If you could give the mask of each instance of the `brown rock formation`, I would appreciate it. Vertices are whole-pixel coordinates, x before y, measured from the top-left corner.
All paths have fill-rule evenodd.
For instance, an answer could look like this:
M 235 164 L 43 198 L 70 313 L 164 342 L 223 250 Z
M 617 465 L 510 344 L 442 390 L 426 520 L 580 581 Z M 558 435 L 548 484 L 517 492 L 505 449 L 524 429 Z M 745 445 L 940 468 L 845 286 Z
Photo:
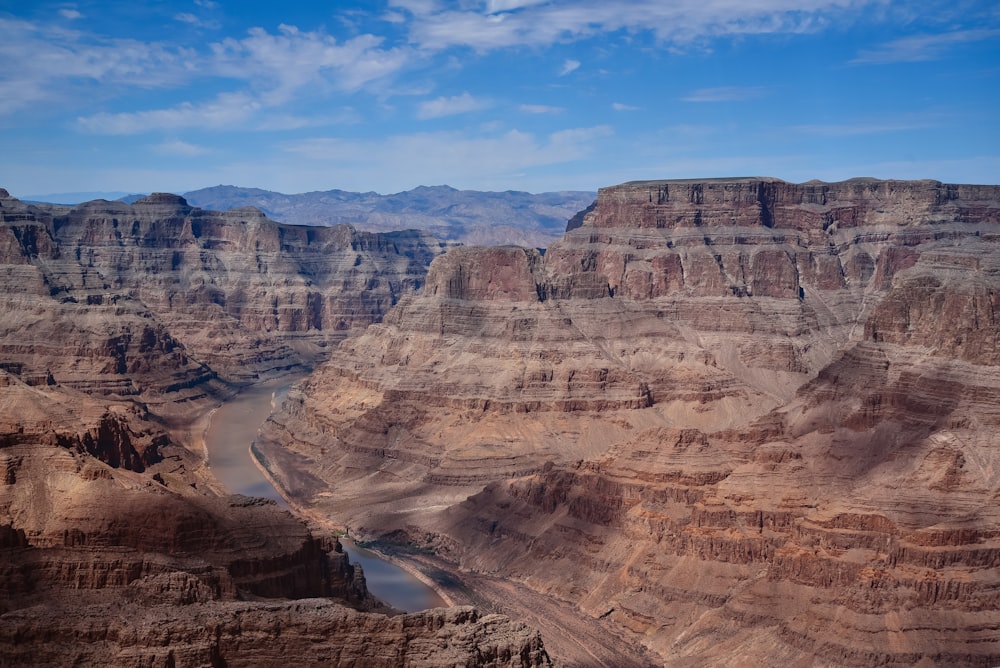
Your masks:
M 440 249 L 420 234 L 358 234 L 349 228 L 301 229 L 269 222 L 255 210 L 207 214 L 170 195 L 155 195 L 130 206 L 98 201 L 74 208 L 26 206 L 0 190 L 0 506 L 0 665 L 297 665 L 532 666 L 549 664 L 538 633 L 506 618 L 461 608 L 394 617 L 366 592 L 363 574 L 349 563 L 335 538 L 311 531 L 289 513 L 259 499 L 222 496 L 190 434 L 191 422 L 232 389 L 224 381 L 240 382 L 317 360 L 324 346 L 377 319 L 397 297 L 422 282 L 427 261 Z
M 265 666 L 270 667 L 292 665 L 369 666 L 373 668 L 469 666 L 492 668 L 515 668 L 551 665 L 537 635 L 499 615 L 484 615 L 469 607 L 434 610 L 392 617 L 362 613 L 328 601 L 309 599 L 303 601 L 210 603 L 180 607 L 157 606 L 150 608 L 128 603 L 113 611 L 102 605 L 74 609 L 72 619 L 39 618 L 23 611 L 7 615 L 0 630 L 0 648 L 8 649 L 11 661 L 34 665 L 69 666 L 143 665 L 154 666 L 189 665 Z
M 771 179 L 637 182 L 602 190 L 594 210 L 543 256 L 523 249 L 460 249 L 434 260 L 423 294 L 405 297 L 381 323 L 347 343 L 294 393 L 260 449 L 287 491 L 335 519 L 377 533 L 393 531 L 470 569 L 497 574 L 576 605 L 580 612 L 629 630 L 672 665 L 796 662 L 805 665 L 991 665 L 1000 661 L 1000 477 L 997 344 L 1000 285 L 1000 187 L 864 180 L 794 185 Z
M 146 375 L 160 376 L 157 390 L 202 384 L 209 369 L 226 379 L 244 380 L 279 369 L 313 362 L 323 347 L 342 338 L 349 331 L 375 322 L 402 295 L 421 284 L 429 262 L 442 246 L 420 232 L 360 233 L 347 226 L 324 228 L 286 226 L 270 221 L 254 208 L 218 213 L 193 208 L 177 195 L 155 194 L 131 205 L 102 201 L 43 209 L 8 198 L 0 199 L 0 264 L 15 293 L 5 295 L 4 310 L 12 314 L 0 336 L 0 359 L 34 368 L 64 359 L 62 344 L 88 346 L 77 351 L 73 368 L 51 369 L 57 381 L 85 385 L 99 375 L 120 375 L 119 388 L 109 379 L 106 391 L 135 391 L 128 381 Z
M 336 665 L 442 665 L 541 666 L 549 663 L 537 632 L 498 615 L 482 615 L 473 609 L 438 610 L 403 616 L 387 616 L 385 606 L 368 595 L 362 572 L 350 564 L 335 537 L 318 537 L 290 514 L 270 502 L 239 496 L 221 498 L 196 489 L 201 479 L 191 473 L 194 454 L 164 439 L 133 431 L 144 422 L 139 415 L 101 415 L 95 428 L 75 434 L 74 422 L 86 422 L 96 400 L 80 394 L 78 403 L 60 404 L 59 388 L 35 388 L 4 374 L 3 414 L 24 416 L 17 428 L 7 427 L 0 449 L 0 659 L 4 665 L 263 665 L 329 663 Z
M 35 444 L 0 449 L 7 472 L 7 483 L 0 492 L 0 616 L 0 657 L 5 665 L 259 665 L 312 664 L 392 666 L 417 665 L 543 666 L 549 662 L 537 633 L 500 615 L 482 615 L 469 607 L 400 616 L 368 611 L 381 606 L 367 594 L 362 574 L 349 564 L 336 539 L 317 540 L 302 524 L 272 504 L 246 498 L 213 499 L 192 491 L 178 493 L 138 475 L 114 469 L 62 448 Z

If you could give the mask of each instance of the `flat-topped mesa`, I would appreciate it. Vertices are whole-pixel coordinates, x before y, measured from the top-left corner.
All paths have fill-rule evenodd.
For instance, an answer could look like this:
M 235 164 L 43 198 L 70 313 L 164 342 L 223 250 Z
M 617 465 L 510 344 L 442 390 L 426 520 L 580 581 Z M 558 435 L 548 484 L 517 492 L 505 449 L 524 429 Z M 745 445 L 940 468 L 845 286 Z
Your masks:
M 857 179 L 840 183 L 789 184 L 772 178 L 634 182 L 600 190 L 598 204 L 540 257 L 532 251 L 461 249 L 436 260 L 424 292 L 407 296 L 378 324 L 346 342 L 290 398 L 265 430 L 268 458 L 285 466 L 276 477 L 304 506 L 438 551 L 467 569 L 520 581 L 642 641 L 670 663 L 774 662 L 774 657 L 839 665 L 998 664 L 1000 515 L 993 501 L 1000 481 L 994 434 L 1000 429 L 1000 187 Z
M 723 179 L 637 181 L 600 189 L 596 209 L 585 218 L 584 226 L 596 228 L 659 228 L 759 227 L 815 231 L 883 224 L 902 225 L 942 222 L 997 222 L 1000 218 L 1000 186 L 944 184 L 934 180 L 900 181 L 861 178 L 829 183 L 813 181 L 797 185 L 767 176 Z
M 835 183 L 811 182 L 797 185 L 769 178 L 737 178 L 733 179 L 640 181 L 601 189 L 594 209 L 583 217 L 583 223 L 548 248 L 545 259 L 553 297 L 599 297 L 602 284 L 611 295 L 639 299 L 682 299 L 766 297 L 803 302 L 799 317 L 812 318 L 809 294 L 825 302 L 833 292 L 889 288 L 896 273 L 912 265 L 923 245 L 948 240 L 957 243 L 986 233 L 986 227 L 1000 225 L 1000 186 L 943 184 L 936 181 L 887 181 L 856 179 Z M 853 309 L 837 315 L 838 321 L 853 320 L 858 314 Z M 700 317 L 707 312 L 699 307 L 691 316 Z

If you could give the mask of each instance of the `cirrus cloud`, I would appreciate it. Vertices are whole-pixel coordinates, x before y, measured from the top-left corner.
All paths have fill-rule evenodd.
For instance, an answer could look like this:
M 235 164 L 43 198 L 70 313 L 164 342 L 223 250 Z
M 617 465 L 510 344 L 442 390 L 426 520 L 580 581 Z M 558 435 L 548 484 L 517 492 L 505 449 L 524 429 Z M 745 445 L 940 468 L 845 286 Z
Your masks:
M 567 59 L 564 63 L 559 73 L 559 76 L 565 76 L 577 70 L 581 66 L 581 62 L 577 60 L 571 59 Z
M 724 102 L 743 101 L 759 97 L 763 95 L 766 89 L 763 87 L 749 87 L 727 86 L 726 87 L 704 88 L 698 89 L 680 99 L 685 102 Z
M 528 0 L 492 0 L 482 10 L 473 9 L 482 5 L 469 5 L 456 9 L 433 2 L 414 0 L 393 0 L 392 5 L 410 10 L 413 17 L 410 27 L 411 41 L 424 49 L 441 50 L 456 46 L 468 47 L 480 52 L 516 46 L 545 46 L 576 41 L 617 32 L 634 33 L 651 32 L 658 40 L 684 44 L 703 38 L 730 35 L 808 33 L 822 29 L 831 18 L 841 16 L 854 21 L 860 7 L 881 5 L 880 0 L 765 0 L 737 3 L 730 0 L 679 0 L 667 3 L 660 0 L 632 0 L 626 3 L 609 3 L 602 0 L 554 0 L 547 2 Z
M 193 144 L 180 140 L 165 141 L 153 147 L 156 152 L 164 155 L 184 157 L 194 157 L 204 155 L 210 152 L 207 148 Z
M 488 100 L 473 97 L 467 91 L 460 95 L 449 97 L 441 97 L 420 103 L 417 113 L 417 119 L 426 120 L 483 110 L 491 107 L 493 103 Z
M 104 112 L 76 119 L 79 129 L 95 134 L 120 135 L 137 134 L 156 130 L 190 128 L 207 129 L 225 129 L 244 124 L 260 109 L 261 105 L 250 96 L 242 93 L 226 93 L 209 102 L 198 104 L 186 102 L 168 109 L 117 113 Z
M 909 36 L 888 42 L 874 49 L 861 51 L 851 64 L 882 64 L 904 62 L 917 62 L 935 60 L 943 57 L 952 49 L 960 45 L 988 40 L 997 40 L 1000 36 L 1000 29 L 971 29 L 938 34 Z

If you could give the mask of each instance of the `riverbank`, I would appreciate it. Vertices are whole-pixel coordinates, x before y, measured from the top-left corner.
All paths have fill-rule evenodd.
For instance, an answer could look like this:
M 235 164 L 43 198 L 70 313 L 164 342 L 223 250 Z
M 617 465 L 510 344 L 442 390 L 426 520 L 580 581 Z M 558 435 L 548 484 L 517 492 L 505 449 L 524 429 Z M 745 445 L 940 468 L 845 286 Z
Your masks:
M 361 563 L 372 594 L 399 609 L 424 608 L 421 604 L 414 605 L 415 598 L 397 598 L 392 590 L 401 586 L 400 573 L 435 595 L 425 607 L 472 605 L 483 611 L 500 613 L 524 622 L 542 632 L 550 656 L 557 657 L 561 666 L 605 666 L 609 668 L 656 665 L 658 661 L 634 641 L 600 619 L 587 617 L 572 605 L 535 591 L 521 584 L 467 571 L 432 554 L 387 542 L 362 542 L 359 546 L 352 538 L 343 536 L 346 528 L 295 499 L 281 493 L 266 459 L 252 444 L 260 426 L 281 403 L 281 390 L 298 379 L 287 377 L 249 388 L 211 412 L 204 431 L 207 468 L 232 464 L 243 467 L 235 480 L 237 484 L 254 487 L 264 481 L 290 511 L 302 519 L 318 533 L 338 534 L 353 563 Z M 213 448 L 220 440 L 228 443 L 235 456 L 231 457 Z M 240 395 L 252 402 L 250 416 L 240 408 Z M 396 570 L 384 572 L 380 563 L 365 565 L 364 559 L 376 559 Z M 247 494 L 246 487 L 228 487 L 230 491 Z M 381 589 L 379 578 L 390 590 Z
M 398 546 L 379 544 L 380 552 L 398 564 L 403 564 L 426 574 L 431 573 L 438 586 L 446 589 L 455 605 L 472 605 L 481 610 L 503 614 L 537 629 L 543 637 L 548 654 L 562 667 L 640 668 L 662 664 L 662 659 L 645 648 L 633 638 L 626 637 L 620 628 L 602 619 L 586 616 L 571 604 L 531 589 L 519 583 L 461 569 L 458 565 L 426 552 L 408 550 Z
M 218 491 L 270 499 L 299 517 L 317 531 L 340 534 L 340 527 L 302 506 L 283 493 L 266 465 L 253 446 L 261 424 L 279 407 L 289 387 L 305 376 L 291 375 L 266 381 L 247 388 L 208 413 L 202 420 L 200 445 L 203 451 L 203 463 L 207 476 L 217 481 L 212 487 L 222 486 Z M 422 573 L 379 552 L 366 551 L 348 540 L 347 552 L 352 562 L 362 564 L 370 593 L 397 609 L 412 612 L 438 607 L 451 607 L 453 603 L 446 593 Z

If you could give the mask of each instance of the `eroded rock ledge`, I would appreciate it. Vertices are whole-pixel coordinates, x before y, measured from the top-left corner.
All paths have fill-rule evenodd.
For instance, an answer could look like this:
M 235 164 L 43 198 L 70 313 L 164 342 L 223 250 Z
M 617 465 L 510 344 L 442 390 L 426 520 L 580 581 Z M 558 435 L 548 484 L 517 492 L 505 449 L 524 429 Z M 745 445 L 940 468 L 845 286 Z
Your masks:
M 376 321 L 401 295 L 422 285 L 428 263 L 445 248 L 428 235 L 414 231 L 380 234 L 359 232 L 349 227 L 299 227 L 274 223 L 253 207 L 220 213 L 194 208 L 177 195 L 155 194 L 130 205 L 98 200 L 73 207 L 31 206 L 9 197 L 0 198 L 0 264 L 4 271 L 4 326 L 0 333 L 0 357 L 4 364 L 50 372 L 55 381 L 91 392 L 122 395 L 194 389 L 216 375 L 227 381 L 241 382 L 295 366 L 312 364 L 327 346 Z
M 403 294 L 422 284 L 429 260 L 442 248 L 421 233 L 361 234 L 348 227 L 303 229 L 273 223 L 252 209 L 220 213 L 200 211 L 175 195 L 153 195 L 134 205 L 95 201 L 75 208 L 28 206 L 0 190 L 0 519 L 0 665 L 228 665 L 448 665 L 533 666 L 550 664 L 537 632 L 503 617 L 460 608 L 397 616 L 368 594 L 361 570 L 351 566 L 335 537 L 310 528 L 287 512 L 258 499 L 225 496 L 204 464 L 195 421 L 242 383 L 309 366 L 323 357 L 325 347 L 378 319 Z
M 301 501 L 353 527 L 408 539 L 467 568 L 509 577 L 631 631 L 670 663 L 745 661 L 857 665 L 991 665 L 1000 660 L 1000 513 L 1000 452 L 992 441 L 999 428 L 1000 187 L 859 179 L 835 184 L 750 179 L 638 182 L 602 189 L 595 208 L 544 254 L 518 248 L 458 249 L 434 260 L 423 293 L 403 298 L 379 325 L 344 343 L 328 362 L 293 392 L 284 412 L 274 418 L 262 448 L 277 478 Z

